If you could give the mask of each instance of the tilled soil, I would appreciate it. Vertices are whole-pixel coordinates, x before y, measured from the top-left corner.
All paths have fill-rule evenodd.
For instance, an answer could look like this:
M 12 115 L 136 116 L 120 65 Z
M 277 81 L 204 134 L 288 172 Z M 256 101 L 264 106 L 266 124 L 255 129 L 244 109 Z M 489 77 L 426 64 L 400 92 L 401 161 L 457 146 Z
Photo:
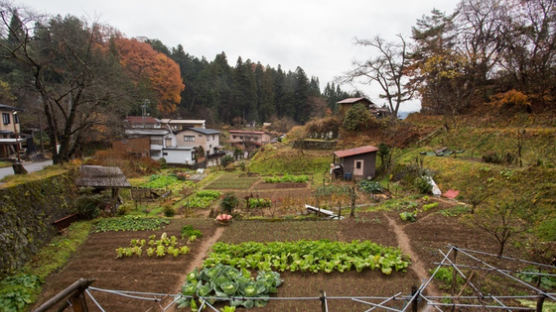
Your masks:
M 168 293 L 176 293 L 175 287 L 186 273 L 187 266 L 192 261 L 205 240 L 211 237 L 216 228 L 212 220 L 194 220 L 174 219 L 169 225 L 159 231 L 115 232 L 93 233 L 79 249 L 74 256 L 62 270 L 49 276 L 46 280 L 41 294 L 37 302 L 36 307 L 81 277 L 94 280 L 93 286 L 108 289 Z M 148 236 L 154 234 L 159 235 L 165 232 L 170 236 L 174 235 L 179 238 L 181 229 L 186 224 L 191 224 L 202 232 L 203 236 L 189 246 L 191 250 L 188 254 L 177 258 L 167 255 L 162 258 L 148 257 L 144 254 L 140 259 L 135 256 L 122 259 L 115 259 L 115 248 L 128 246 L 131 239 L 148 239 Z M 106 311 L 144 311 L 154 306 L 159 307 L 158 303 L 156 303 L 92 291 L 94 296 Z M 92 302 L 88 301 L 89 311 L 99 311 Z

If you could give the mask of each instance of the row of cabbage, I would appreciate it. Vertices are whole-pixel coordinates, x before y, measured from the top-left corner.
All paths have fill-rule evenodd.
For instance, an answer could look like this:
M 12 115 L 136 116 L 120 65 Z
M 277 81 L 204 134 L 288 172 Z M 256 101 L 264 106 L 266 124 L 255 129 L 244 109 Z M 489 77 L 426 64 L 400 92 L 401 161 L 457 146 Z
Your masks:
M 239 270 L 231 266 L 219 264 L 212 267 L 205 267 L 200 271 L 196 270 L 188 274 L 187 279 L 182 288 L 182 295 L 177 302 L 179 307 L 191 307 L 192 310 L 197 311 L 202 302 L 193 299 L 202 297 L 212 304 L 218 301 L 225 301 L 233 307 L 242 306 L 246 308 L 259 307 L 264 307 L 266 304 L 270 295 L 276 293 L 278 288 L 282 283 L 279 273 L 270 271 L 259 271 L 255 279 L 247 269 Z
M 387 247 L 368 241 L 361 241 L 343 242 L 323 240 L 313 241 L 302 240 L 291 242 L 247 242 L 239 244 L 229 244 L 220 242 L 213 245 L 213 251 L 204 262 L 204 267 L 211 267 L 221 264 L 229 265 L 241 269 L 254 269 L 264 271 L 276 270 L 282 272 L 288 271 L 293 272 L 299 271 L 316 273 L 321 272 L 330 273 L 334 271 L 342 272 L 353 270 L 360 272 L 365 269 L 380 270 L 384 275 L 389 275 L 394 271 L 405 271 L 410 264 L 409 257 L 402 254 L 400 249 L 392 247 Z

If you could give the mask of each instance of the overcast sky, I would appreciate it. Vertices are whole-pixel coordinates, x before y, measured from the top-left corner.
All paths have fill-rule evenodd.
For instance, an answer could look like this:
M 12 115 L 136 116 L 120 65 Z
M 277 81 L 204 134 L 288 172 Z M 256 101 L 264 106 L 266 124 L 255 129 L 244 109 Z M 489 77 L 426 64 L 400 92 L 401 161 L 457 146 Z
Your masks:
M 398 33 L 409 36 L 416 19 L 436 8 L 445 12 L 452 12 L 459 0 L 338 0 L 334 1 L 316 0 L 233 0 L 184 0 L 180 1 L 152 0 L 22 0 L 15 2 L 34 9 L 40 13 L 71 15 L 111 25 L 130 37 L 143 36 L 159 39 L 170 48 L 181 43 L 187 53 L 212 60 L 217 53 L 225 51 L 231 66 L 235 65 L 238 56 L 275 67 L 280 63 L 283 69 L 293 70 L 299 65 L 310 75 L 319 77 L 321 89 L 337 76 L 350 69 L 354 60 L 366 60 L 372 55 L 371 49 L 354 45 L 354 38 L 369 39 L 377 35 L 393 41 Z M 378 98 L 378 87 L 358 86 L 374 103 L 383 104 L 384 100 Z M 417 110 L 419 106 L 418 100 L 402 106 L 401 110 Z

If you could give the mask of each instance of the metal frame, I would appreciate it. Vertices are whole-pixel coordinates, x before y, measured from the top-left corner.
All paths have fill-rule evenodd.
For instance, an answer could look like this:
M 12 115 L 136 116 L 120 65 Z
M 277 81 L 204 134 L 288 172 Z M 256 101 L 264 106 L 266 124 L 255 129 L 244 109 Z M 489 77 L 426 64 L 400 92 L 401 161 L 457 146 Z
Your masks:
M 150 301 L 158 305 L 160 311 L 167 311 L 175 305 L 180 298 L 197 299 L 201 302 L 198 312 L 206 308 L 211 311 L 220 312 L 208 301 L 215 300 L 225 301 L 238 300 L 249 300 L 258 299 L 272 301 L 313 301 L 320 302 L 322 312 L 329 312 L 328 303 L 335 300 L 348 300 L 360 303 L 367 306 L 364 312 L 376 311 L 386 311 L 403 312 L 408 311 L 417 312 L 420 301 L 425 303 L 424 311 L 435 310 L 441 312 L 448 308 L 453 311 L 459 308 L 468 309 L 498 311 L 541 311 L 545 300 L 556 302 L 556 293 L 549 293 L 514 276 L 510 273 L 528 273 L 539 276 L 555 276 L 556 274 L 513 271 L 499 268 L 486 261 L 478 256 L 493 257 L 502 260 L 532 265 L 556 271 L 556 266 L 548 265 L 510 257 L 500 257 L 490 253 L 451 246 L 446 253 L 439 249 L 442 259 L 437 265 L 430 277 L 418 287 L 413 287 L 411 294 L 405 295 L 399 292 L 389 297 L 373 296 L 327 296 L 326 291 L 321 291 L 319 296 L 309 297 L 208 297 L 185 296 L 181 294 L 173 294 L 106 289 L 89 286 L 93 282 L 82 279 L 79 280 L 46 302 L 34 311 L 38 312 L 43 311 L 71 295 L 71 304 L 75 311 L 87 311 L 84 295 L 87 295 L 97 308 L 101 311 L 105 311 L 91 292 L 101 292 L 139 300 Z M 510 280 L 528 290 L 533 294 L 516 296 L 502 294 L 498 295 L 484 294 L 478 286 L 471 281 L 475 270 L 486 272 L 486 276 L 495 273 L 500 277 Z M 438 272 L 442 266 L 453 267 L 453 281 L 457 280 L 458 274 L 465 282 L 459 294 L 455 295 L 456 283 L 452 284 L 452 295 L 442 296 L 424 294 Z M 538 300 L 536 309 L 512 305 L 516 299 Z M 468 285 L 473 291 L 474 295 L 462 295 L 463 291 Z M 461 263 L 464 259 L 473 263 L 473 265 Z M 473 270 L 467 274 L 463 270 Z M 462 257 L 458 263 L 458 255 Z M 76 302 L 81 307 L 76 307 Z M 446 303 L 447 299 L 452 303 Z

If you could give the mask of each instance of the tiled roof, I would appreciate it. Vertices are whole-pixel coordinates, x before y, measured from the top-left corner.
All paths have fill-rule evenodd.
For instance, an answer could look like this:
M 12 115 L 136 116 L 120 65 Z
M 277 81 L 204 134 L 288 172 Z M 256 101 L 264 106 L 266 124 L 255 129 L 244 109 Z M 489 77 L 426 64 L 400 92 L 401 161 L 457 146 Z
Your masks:
M 365 154 L 378 151 L 378 148 L 374 146 L 368 145 L 370 146 L 366 146 L 349 149 L 345 150 L 335 151 L 334 153 L 337 157 L 342 158 L 363 154 Z

